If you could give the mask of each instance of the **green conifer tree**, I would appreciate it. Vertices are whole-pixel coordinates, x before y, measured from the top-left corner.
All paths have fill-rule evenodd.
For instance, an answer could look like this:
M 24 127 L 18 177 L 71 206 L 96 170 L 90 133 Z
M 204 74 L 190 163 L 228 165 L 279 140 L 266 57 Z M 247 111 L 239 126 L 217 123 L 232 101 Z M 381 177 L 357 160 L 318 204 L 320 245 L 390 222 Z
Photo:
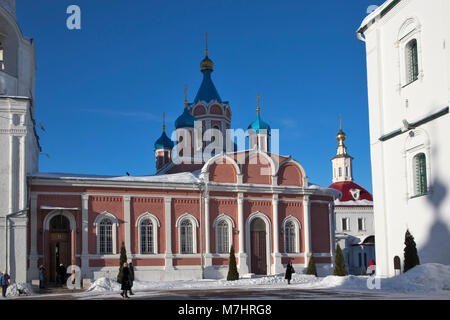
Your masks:
M 333 275 L 340 276 L 346 276 L 347 274 L 344 257 L 341 249 L 339 245 L 339 243 L 336 248 L 335 263 Z
M 120 264 L 119 273 L 117 277 L 117 282 L 121 283 L 122 281 L 122 273 L 123 265 L 126 261 L 127 263 L 127 255 L 125 245 L 123 241 L 122 243 L 120 253 Z
M 235 254 L 234 250 L 234 246 L 231 246 L 230 250 L 229 265 L 229 269 L 227 277 L 227 281 L 230 281 L 239 280 L 239 275 L 236 264 Z
M 308 267 L 306 273 L 308 275 L 313 275 L 317 277 L 317 271 L 314 257 L 315 256 L 311 255 L 308 265 Z
M 416 244 L 414 240 L 414 238 L 409 231 L 410 230 L 407 230 L 405 236 L 405 243 L 404 241 L 405 246 L 404 251 L 404 272 L 406 272 L 411 269 L 417 265 L 420 265 L 419 257 L 417 251 Z

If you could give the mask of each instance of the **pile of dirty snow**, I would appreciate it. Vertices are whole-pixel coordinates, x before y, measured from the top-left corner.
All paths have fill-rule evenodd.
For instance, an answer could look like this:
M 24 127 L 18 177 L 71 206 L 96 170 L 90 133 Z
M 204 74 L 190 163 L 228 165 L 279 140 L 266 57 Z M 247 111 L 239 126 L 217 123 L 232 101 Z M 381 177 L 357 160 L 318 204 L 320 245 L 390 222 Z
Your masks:
M 28 296 L 35 294 L 34 293 L 31 285 L 26 283 L 14 283 L 7 287 L 6 296 L 9 297 Z
M 93 283 L 91 285 L 87 291 L 90 292 L 103 292 L 116 291 L 120 291 L 121 286 L 118 282 L 108 278 L 103 277 L 98 279 Z

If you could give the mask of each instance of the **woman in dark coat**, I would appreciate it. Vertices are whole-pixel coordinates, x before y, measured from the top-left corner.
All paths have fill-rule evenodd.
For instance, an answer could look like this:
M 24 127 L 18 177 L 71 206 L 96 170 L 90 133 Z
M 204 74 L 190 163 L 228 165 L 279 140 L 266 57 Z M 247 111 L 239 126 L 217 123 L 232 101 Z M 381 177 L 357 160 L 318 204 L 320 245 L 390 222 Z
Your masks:
M 292 277 L 292 274 L 296 272 L 295 271 L 292 265 L 291 261 L 289 261 L 287 265 L 286 270 L 285 279 L 289 280 L 288 281 L 288 283 L 289 285 Z
M 121 290 L 122 290 L 121 295 L 122 297 L 129 298 L 127 291 L 131 290 L 130 281 L 130 271 L 128 267 L 128 263 L 127 265 L 126 261 L 123 265 L 122 271 L 122 275 Z
M 46 285 L 46 270 L 44 266 L 42 264 L 39 268 L 39 288 L 41 289 L 45 289 Z
M 134 292 L 133 294 L 132 290 L 134 279 L 134 268 L 132 262 L 130 262 L 129 264 L 130 278 L 130 282 L 129 280 L 130 287 L 129 292 L 130 290 L 130 295 L 134 295 Z

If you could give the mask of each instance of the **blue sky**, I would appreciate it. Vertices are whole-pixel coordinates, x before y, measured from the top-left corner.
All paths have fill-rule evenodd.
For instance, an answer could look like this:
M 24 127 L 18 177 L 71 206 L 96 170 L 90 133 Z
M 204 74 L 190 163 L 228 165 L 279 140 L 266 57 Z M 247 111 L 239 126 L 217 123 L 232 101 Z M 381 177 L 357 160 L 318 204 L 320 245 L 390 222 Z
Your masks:
M 335 155 L 337 144 L 335 138 L 339 125 L 338 115 L 342 114 L 349 152 L 354 158 L 354 174 L 356 182 L 371 191 L 371 178 L 365 49 L 364 44 L 356 39 L 355 31 L 366 15 L 369 5 L 380 5 L 383 0 L 311 1 L 194 0 L 190 1 L 47 0 L 41 1 L 26 0 L 17 2 L 17 15 L 23 34 L 35 40 L 37 59 L 36 120 L 45 124 L 46 132 L 38 131 L 43 149 L 51 157 L 40 156 L 40 171 L 121 175 L 146 175 L 155 173 L 153 145 L 161 133 L 162 112 L 166 112 L 168 131 L 174 128 L 173 122 L 183 112 L 184 84 L 188 84 L 188 99 L 192 101 L 201 83 L 200 62 L 204 56 L 204 34 L 208 32 L 209 57 L 215 62 L 213 80 L 223 100 L 229 101 L 233 113 L 232 128 L 246 128 L 255 119 L 256 95 L 261 92 L 262 118 L 274 128 L 280 128 L 280 154 L 290 154 L 304 166 L 311 181 L 326 186 L 331 184 L 331 158 Z M 66 8 L 73 3 L 81 7 L 83 29 L 74 31 L 66 29 Z

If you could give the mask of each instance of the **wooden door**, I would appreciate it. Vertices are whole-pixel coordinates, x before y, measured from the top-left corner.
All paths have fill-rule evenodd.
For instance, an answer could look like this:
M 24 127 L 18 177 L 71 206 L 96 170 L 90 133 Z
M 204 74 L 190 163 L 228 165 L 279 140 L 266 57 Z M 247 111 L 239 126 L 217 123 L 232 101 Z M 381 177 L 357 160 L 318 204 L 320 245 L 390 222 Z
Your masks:
M 251 272 L 255 274 L 262 275 L 267 275 L 266 244 L 266 231 L 252 231 L 251 234 Z
M 69 233 L 63 232 L 59 233 L 50 233 L 49 246 L 50 260 L 50 264 L 47 270 L 49 278 L 49 282 L 56 282 L 56 268 L 60 263 L 64 264 L 67 268 L 70 264 L 70 252 Z

